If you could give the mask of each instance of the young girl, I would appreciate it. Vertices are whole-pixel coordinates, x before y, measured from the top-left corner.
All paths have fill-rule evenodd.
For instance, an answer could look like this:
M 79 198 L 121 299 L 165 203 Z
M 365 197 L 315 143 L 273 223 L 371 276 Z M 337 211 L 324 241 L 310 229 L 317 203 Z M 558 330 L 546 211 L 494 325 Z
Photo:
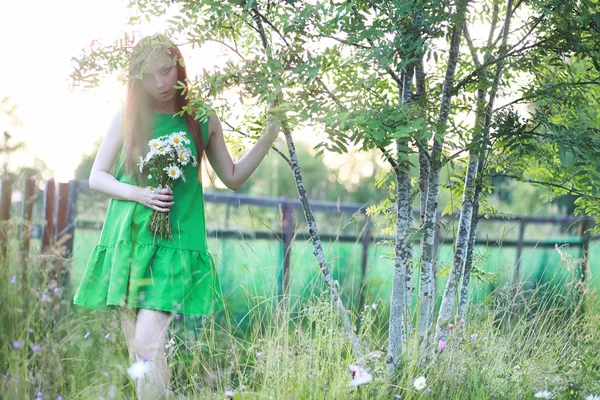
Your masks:
M 150 371 L 135 381 L 138 399 L 166 399 L 169 375 L 164 351 L 167 329 L 175 313 L 200 316 L 210 315 L 223 309 L 221 286 L 207 244 L 202 184 L 200 180 L 201 163 L 204 154 L 221 181 L 230 189 L 237 190 L 256 169 L 279 134 L 279 122 L 268 121 L 265 133 L 239 161 L 233 162 L 226 146 L 220 121 L 216 115 L 210 116 L 207 122 L 198 123 L 192 114 L 176 115 L 188 101 L 177 86 L 177 82 L 188 82 L 179 47 L 161 35 L 143 38 L 134 48 L 129 65 L 129 79 L 124 107 L 114 117 L 99 148 L 89 180 L 90 188 L 111 197 L 99 243 L 93 250 L 74 298 L 74 304 L 101 310 L 118 309 L 131 361 Z M 172 188 L 150 190 L 147 176 L 139 171 L 137 163 L 148 150 L 147 143 L 153 138 L 184 130 L 190 140 L 189 148 L 199 162 L 196 167 L 189 163 L 182 169 L 187 181 L 176 181 Z M 147 228 L 153 211 L 170 213 L 172 239 L 158 238 Z M 116 173 L 110 173 L 116 161 Z

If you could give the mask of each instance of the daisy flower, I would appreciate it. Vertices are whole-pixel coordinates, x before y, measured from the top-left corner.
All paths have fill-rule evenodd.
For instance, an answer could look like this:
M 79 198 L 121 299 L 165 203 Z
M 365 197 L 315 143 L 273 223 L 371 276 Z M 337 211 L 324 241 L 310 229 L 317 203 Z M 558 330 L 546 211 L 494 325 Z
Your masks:
M 176 132 L 172 134 L 171 134 L 168 139 L 169 143 L 173 144 L 174 145 L 180 145 L 184 143 L 183 136 L 183 132 Z
M 168 176 L 173 179 L 177 179 L 182 176 L 182 173 L 180 168 L 176 165 L 171 165 L 169 166 L 164 168 L 164 169 L 167 173 Z
M 543 391 L 539 391 L 533 396 L 536 398 L 541 398 L 548 399 L 552 398 L 552 394 L 549 391 L 545 390 Z
M 168 145 L 164 146 L 162 146 L 155 150 L 156 154 L 161 155 L 165 155 L 169 153 L 171 149 L 172 148 Z
M 150 371 L 150 364 L 143 361 L 138 361 L 134 363 L 126 370 L 133 380 L 134 379 L 143 378 L 144 375 Z
M 354 374 L 354 377 L 350 383 L 352 386 L 356 386 L 357 387 L 363 384 L 365 384 L 371 381 L 372 381 L 372 375 L 365 371 L 359 368 Z
M 139 161 L 137 164 L 139 168 L 140 173 L 144 172 L 143 171 L 144 163 L 144 159 L 141 155 Z
M 148 145 L 151 150 L 158 150 L 159 148 L 164 146 L 164 144 L 162 140 L 158 139 L 153 139 L 149 141 Z
M 586 400 L 600 400 L 600 395 L 595 395 L 591 394 L 584 399 Z
M 421 377 L 416 378 L 413 383 L 414 387 L 419 391 L 423 390 L 426 386 L 426 378 L 423 376 L 419 376 Z

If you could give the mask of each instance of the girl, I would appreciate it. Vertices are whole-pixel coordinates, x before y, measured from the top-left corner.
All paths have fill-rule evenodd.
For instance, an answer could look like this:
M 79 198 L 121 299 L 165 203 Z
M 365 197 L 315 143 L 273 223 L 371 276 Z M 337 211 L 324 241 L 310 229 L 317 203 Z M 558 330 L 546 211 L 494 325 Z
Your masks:
M 233 162 L 226 146 L 219 117 L 212 114 L 205 123 L 198 123 L 192 114 L 176 115 L 188 102 L 180 89 L 176 88 L 178 81 L 188 83 L 180 49 L 161 34 L 143 39 L 134 47 L 129 65 L 129 79 L 124 107 L 114 116 L 98 151 L 89 180 L 90 188 L 111 197 L 99 243 L 93 250 L 74 298 L 74 304 L 101 310 L 118 308 L 121 322 L 131 362 L 148 372 L 135 379 L 138 399 L 166 399 L 169 376 L 164 349 L 167 329 L 175 313 L 200 316 L 210 315 L 223 309 L 222 292 L 215 265 L 207 248 L 202 184 L 200 180 L 201 162 L 205 155 L 220 179 L 230 189 L 237 190 L 256 169 L 279 134 L 279 122 L 268 121 L 265 133 L 239 161 Z M 147 143 L 153 138 L 184 130 L 190 139 L 189 149 L 199 162 L 195 168 L 190 162 L 182 169 L 187 181 L 177 181 L 172 188 L 152 190 L 137 166 L 138 161 L 148 150 Z M 147 227 L 153 210 L 170 214 L 172 239 L 157 238 Z M 116 161 L 116 172 L 111 175 L 111 168 Z

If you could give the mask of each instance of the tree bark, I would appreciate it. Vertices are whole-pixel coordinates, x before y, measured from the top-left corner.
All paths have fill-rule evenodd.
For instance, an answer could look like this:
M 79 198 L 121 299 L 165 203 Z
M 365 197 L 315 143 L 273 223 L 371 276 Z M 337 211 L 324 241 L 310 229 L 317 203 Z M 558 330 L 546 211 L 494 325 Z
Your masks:
M 412 244 L 408 236 L 408 230 L 412 225 L 412 204 L 410 200 L 411 195 L 410 167 L 407 154 L 404 154 L 407 142 L 403 140 L 396 140 L 397 149 L 396 188 L 396 222 L 395 257 L 391 299 L 388 341 L 388 353 L 386 359 L 386 369 L 387 375 L 390 380 L 394 379 L 401 356 L 405 349 L 406 340 L 411 328 L 412 274 Z M 413 68 L 408 66 L 402 77 L 403 84 L 400 92 L 402 105 L 408 103 L 411 99 Z

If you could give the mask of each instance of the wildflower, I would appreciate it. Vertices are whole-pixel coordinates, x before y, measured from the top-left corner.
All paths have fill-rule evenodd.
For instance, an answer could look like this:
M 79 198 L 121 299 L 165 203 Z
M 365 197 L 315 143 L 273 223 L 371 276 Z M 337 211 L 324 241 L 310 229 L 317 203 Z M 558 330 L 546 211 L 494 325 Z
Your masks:
M 454 324 L 450 323 L 449 325 L 448 323 L 448 328 L 449 330 L 453 331 L 455 327 Z
M 465 325 L 465 321 L 464 318 L 461 318 L 458 322 L 459 327 L 463 327 Z
M 372 379 L 372 375 L 368 373 L 368 372 L 361 369 L 359 369 L 354 375 L 354 377 L 350 384 L 357 387 L 363 384 L 365 384 L 371 381 Z
M 46 294 L 44 294 L 41 299 L 42 302 L 47 302 L 48 300 L 48 298 Z
M 242 384 L 239 389 L 240 391 L 244 391 L 248 388 L 246 386 Z
M 86 339 L 90 336 L 90 332 L 87 332 L 84 336 L 83 338 Z
M 182 174 L 181 170 L 178 166 L 174 165 L 169 165 L 169 166 L 164 168 L 164 169 L 167 173 L 168 176 L 173 179 L 178 179 Z
M 40 399 L 43 398 L 44 394 L 42 391 L 38 391 L 36 394 L 36 399 Z
M 175 343 L 173 339 L 170 339 L 168 343 L 165 346 L 166 350 L 167 349 L 174 345 Z
M 428 388 L 426 392 L 427 395 L 430 395 L 431 394 L 431 390 Z
M 17 349 L 21 348 L 21 344 L 20 342 L 15 340 L 14 342 L 13 340 L 13 348 L 16 349 Z
M 368 309 L 368 307 L 370 306 L 366 305 L 364 306 L 364 310 Z
M 556 382 L 560 385 L 564 383 L 562 382 L 564 382 L 562 378 L 558 378 Z
M 134 363 L 127 369 L 128 374 L 134 379 L 143 378 L 144 375 L 150 371 L 150 365 L 147 363 L 143 361 L 138 361 Z
M 472 341 L 476 341 L 477 339 L 477 335 L 475 332 L 473 335 L 472 333 L 470 337 Z
M 373 310 L 376 310 L 376 303 L 373 303 L 372 306 Z
M 56 287 L 58 288 L 54 288 L 53 292 L 55 293 L 53 294 L 59 294 L 60 292 L 60 288 Z
M 183 152 L 178 155 L 178 159 L 179 163 L 180 163 L 185 166 L 186 165 L 188 164 L 189 160 L 189 158 L 186 153 Z
M 165 155 L 169 153 L 171 149 L 171 147 L 167 145 L 168 146 L 162 146 L 157 149 L 156 152 L 159 155 Z
M 109 388 L 108 392 L 108 396 L 112 399 L 114 399 L 116 396 L 116 387 L 113 385 L 112 384 Z
M 172 134 L 171 134 L 168 140 L 169 140 L 169 143 L 176 145 L 180 145 L 183 143 L 183 139 L 182 137 L 183 132 L 176 132 Z
M 521 371 L 521 367 L 519 365 L 515 365 L 514 370 L 514 371 L 518 372 Z
M 14 274 L 11 279 L 11 283 L 14 284 L 16 283 L 16 277 Z
M 143 171 L 144 163 L 144 159 L 141 155 L 139 161 L 137 164 L 139 168 L 140 173 L 144 172 Z
M 7 379 L 7 375 L 6 374 L 2 374 L 2 377 L 5 381 Z
M 261 357 L 263 353 L 261 352 L 256 352 L 256 357 L 259 358 Z
M 57 400 L 63 400 L 63 397 L 60 395 L 58 395 L 56 399 Z
M 533 396 L 536 398 L 543 398 L 548 399 L 552 398 L 552 394 L 549 391 L 545 390 L 543 391 L 539 391 Z
M 153 139 L 149 141 L 148 145 L 150 149 L 155 151 L 159 149 L 159 148 L 163 146 L 163 142 L 159 139 Z
M 145 188 L 150 191 L 152 193 L 154 193 L 156 189 L 154 187 L 148 186 Z
M 487 336 L 486 338 L 485 336 L 482 340 L 483 342 L 487 342 L 488 340 Z
M 33 333 L 34 332 L 33 328 L 30 328 L 28 329 L 29 333 Z
M 107 333 L 104 338 L 107 339 L 111 338 L 110 337 L 110 333 Z
M 414 387 L 419 391 L 424 389 L 426 386 L 426 378 L 423 376 L 419 376 L 421 377 L 416 378 L 413 383 Z
M 229 398 L 232 398 L 233 396 L 233 392 L 230 390 L 226 390 L 225 392 L 225 396 Z
M 446 348 L 447 347 L 445 342 L 441 340 L 440 340 L 438 344 L 438 348 L 440 352 L 443 352 Z
M 595 395 L 591 394 L 589 395 L 584 399 L 587 400 L 600 400 L 600 395 Z
M 35 344 L 31 345 L 32 350 L 37 353 L 41 351 L 41 347 L 39 346 L 40 345 Z
M 355 374 L 359 369 L 360 368 L 356 365 L 349 365 L 349 368 L 348 366 L 350 373 L 351 371 L 352 376 L 356 375 Z
M 402 399 L 402 396 L 399 394 L 394 394 L 394 398 L 397 399 Z

